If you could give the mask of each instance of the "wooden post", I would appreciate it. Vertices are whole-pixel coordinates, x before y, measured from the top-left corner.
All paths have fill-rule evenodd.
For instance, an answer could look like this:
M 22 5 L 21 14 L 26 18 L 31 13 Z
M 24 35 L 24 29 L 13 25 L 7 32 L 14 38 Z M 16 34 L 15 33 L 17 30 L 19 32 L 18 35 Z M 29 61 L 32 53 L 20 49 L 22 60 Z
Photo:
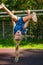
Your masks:
M 26 29 L 25 34 L 25 40 L 27 40 L 27 35 L 26 37 L 28 29 Z
M 2 22 L 3 34 L 3 38 L 5 38 L 4 29 L 4 21 Z

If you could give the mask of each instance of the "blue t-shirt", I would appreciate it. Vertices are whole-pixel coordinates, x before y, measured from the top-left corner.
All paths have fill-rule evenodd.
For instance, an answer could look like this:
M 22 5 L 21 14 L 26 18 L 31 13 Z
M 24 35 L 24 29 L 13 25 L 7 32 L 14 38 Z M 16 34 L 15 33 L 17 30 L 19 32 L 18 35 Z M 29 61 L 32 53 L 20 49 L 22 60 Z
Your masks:
M 16 21 L 16 26 L 14 28 L 14 35 L 19 29 L 23 35 L 25 33 L 25 29 L 23 27 L 25 23 L 23 20 L 23 17 L 19 17 L 17 23 Z

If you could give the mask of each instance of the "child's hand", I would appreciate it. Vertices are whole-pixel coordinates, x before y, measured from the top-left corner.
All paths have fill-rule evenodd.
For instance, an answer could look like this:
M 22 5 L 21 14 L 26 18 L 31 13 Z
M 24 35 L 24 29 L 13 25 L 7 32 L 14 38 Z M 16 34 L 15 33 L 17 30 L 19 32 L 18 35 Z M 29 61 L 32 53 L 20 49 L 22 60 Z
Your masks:
M 30 10 L 27 10 L 27 13 L 30 14 Z
M 12 12 L 14 15 L 15 11 L 15 10 L 13 10 Z

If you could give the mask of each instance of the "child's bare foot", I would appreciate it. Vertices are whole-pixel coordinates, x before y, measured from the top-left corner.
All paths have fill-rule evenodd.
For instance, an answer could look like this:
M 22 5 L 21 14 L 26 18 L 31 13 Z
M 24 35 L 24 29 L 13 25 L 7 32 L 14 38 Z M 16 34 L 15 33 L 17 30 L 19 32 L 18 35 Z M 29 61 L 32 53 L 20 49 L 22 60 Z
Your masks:
M 32 20 L 35 22 L 37 22 L 37 17 L 35 12 L 33 12 L 32 15 Z
M 0 9 L 3 9 L 5 6 L 3 3 L 0 5 Z

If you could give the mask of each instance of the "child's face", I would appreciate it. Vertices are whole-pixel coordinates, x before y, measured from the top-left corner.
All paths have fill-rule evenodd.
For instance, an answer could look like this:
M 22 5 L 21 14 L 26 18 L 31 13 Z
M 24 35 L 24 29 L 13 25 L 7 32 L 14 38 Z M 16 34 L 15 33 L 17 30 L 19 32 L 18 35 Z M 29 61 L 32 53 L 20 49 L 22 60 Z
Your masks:
M 21 31 L 18 30 L 15 35 L 15 39 L 21 39 L 22 38 L 22 34 Z
M 18 30 L 16 33 L 16 35 L 21 35 L 21 31 Z

